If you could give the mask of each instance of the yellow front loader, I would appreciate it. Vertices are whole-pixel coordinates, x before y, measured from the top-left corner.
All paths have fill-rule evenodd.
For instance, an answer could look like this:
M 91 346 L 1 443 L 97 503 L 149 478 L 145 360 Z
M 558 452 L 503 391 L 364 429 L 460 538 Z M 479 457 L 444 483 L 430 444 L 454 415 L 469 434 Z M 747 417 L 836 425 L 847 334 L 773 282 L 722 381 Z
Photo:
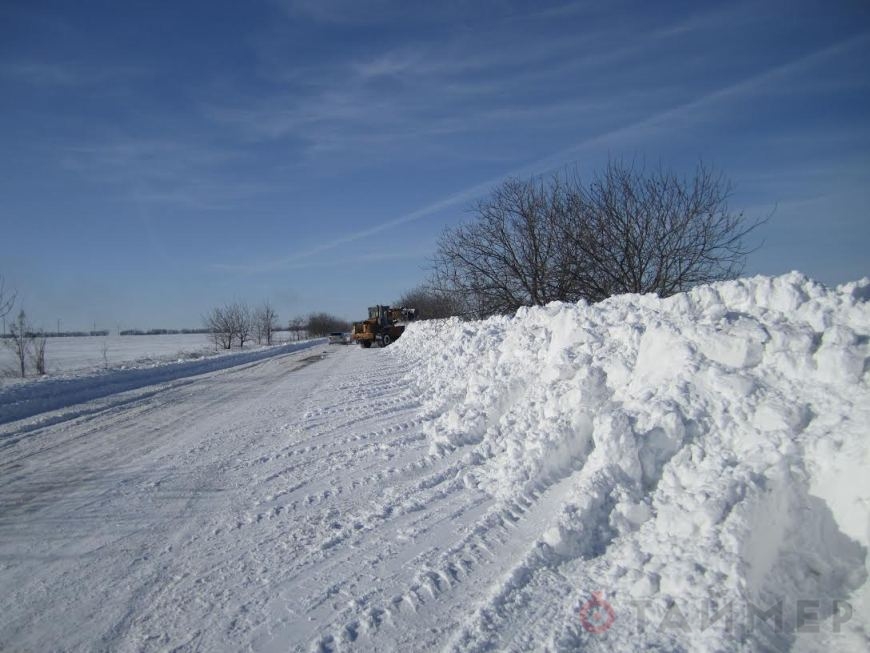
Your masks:
M 369 306 L 369 318 L 361 322 L 355 322 L 352 326 L 351 339 L 366 349 L 376 343 L 383 347 L 387 346 L 400 337 L 409 321 L 416 319 L 416 309 L 401 307 L 392 307 L 385 305 Z

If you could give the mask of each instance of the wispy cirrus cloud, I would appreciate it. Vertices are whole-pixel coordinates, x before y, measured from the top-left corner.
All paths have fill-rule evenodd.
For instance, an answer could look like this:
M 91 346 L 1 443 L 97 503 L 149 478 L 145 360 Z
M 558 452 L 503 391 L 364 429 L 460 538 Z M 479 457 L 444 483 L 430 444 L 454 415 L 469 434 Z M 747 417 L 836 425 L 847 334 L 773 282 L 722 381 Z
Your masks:
M 319 244 L 278 259 L 224 267 L 248 273 L 273 271 L 304 264 L 306 260 L 342 246 L 369 238 L 400 226 L 420 220 L 466 203 L 484 194 L 506 177 L 544 174 L 568 163 L 589 149 L 643 136 L 648 138 L 655 132 L 665 133 L 677 126 L 685 126 L 688 122 L 708 120 L 711 113 L 732 102 L 744 100 L 773 85 L 786 84 L 799 78 L 803 71 L 831 58 L 845 54 L 870 42 L 870 33 L 862 33 L 773 67 L 731 84 L 710 91 L 701 96 L 643 117 L 605 132 L 597 134 L 525 165 L 509 170 L 498 176 L 470 186 L 437 201 L 395 218 Z
M 446 38 L 390 43 L 379 49 L 314 64 L 296 61 L 289 67 L 279 52 L 286 39 L 275 39 L 262 74 L 273 82 L 271 92 L 223 98 L 202 103 L 205 115 L 216 123 L 237 130 L 244 138 L 256 141 L 296 140 L 306 158 L 352 151 L 363 145 L 373 157 L 380 146 L 391 153 L 445 146 L 447 136 L 461 151 L 463 135 L 501 130 L 502 138 L 514 132 L 513 126 L 523 121 L 524 128 L 574 131 L 579 123 L 604 129 L 616 119 L 628 119 L 637 103 L 661 107 L 665 94 L 677 92 L 663 84 L 652 84 L 643 68 L 655 52 L 668 46 L 673 35 L 712 28 L 732 19 L 731 13 L 716 9 L 661 22 L 631 20 L 536 38 L 524 33 L 511 12 L 486 23 L 486 30 L 459 30 Z M 317 3 L 316 10 L 304 3 L 292 3 L 294 12 L 327 11 Z M 579 3 L 571 12 L 593 10 L 588 3 Z M 341 13 L 347 6 L 339 1 L 328 11 Z
M 581 93 L 563 97 L 523 93 L 523 89 L 560 74 L 564 68 L 542 64 L 554 58 L 571 59 L 575 68 L 581 68 L 583 60 L 566 56 L 567 40 L 494 57 L 487 46 L 448 45 L 441 48 L 395 48 L 370 57 L 309 70 L 306 77 L 279 84 L 273 93 L 246 100 L 243 95 L 232 101 L 215 101 L 203 104 L 204 114 L 215 123 L 236 128 L 244 138 L 254 140 L 295 139 L 304 144 L 306 154 L 346 151 L 361 145 L 379 145 L 395 150 L 415 145 L 425 150 L 432 137 L 472 133 L 484 126 L 490 130 L 541 111 L 541 120 L 569 106 L 581 113 L 602 107 L 604 100 Z M 591 55 L 587 63 L 591 66 L 599 64 L 600 55 Z M 607 101 L 612 111 L 617 100 L 612 96 Z M 612 60 L 617 60 L 620 53 L 611 53 Z
M 494 1 L 490 7 L 477 7 L 475 3 L 404 2 L 400 0 L 273 0 L 274 4 L 292 18 L 297 19 L 302 18 L 321 23 L 344 26 L 359 26 L 412 21 L 423 23 L 445 20 L 478 15 L 489 9 L 504 9 L 510 6 L 508 2 Z
M 390 10 L 395 5 L 389 0 L 366 0 L 362 1 L 348 0 L 273 0 L 276 5 L 293 17 L 303 17 L 313 20 L 330 23 L 346 24 L 373 23 L 383 20 L 383 16 L 392 14 Z
M 243 162 L 246 155 L 238 150 L 178 135 L 174 138 L 118 136 L 103 136 L 85 144 L 69 145 L 58 150 L 60 165 L 88 180 L 112 188 L 121 201 L 131 201 L 137 204 L 153 204 L 201 210 L 232 211 L 243 207 L 248 199 L 262 197 L 276 191 L 276 184 L 266 179 L 241 177 L 236 166 Z M 287 182 L 282 180 L 282 187 L 287 188 Z M 232 167 L 236 172 L 227 172 Z
M 0 76 L 10 81 L 25 83 L 34 86 L 67 88 L 99 85 L 136 78 L 149 74 L 142 68 L 128 66 L 98 65 L 100 66 L 66 62 L 51 62 L 32 60 L 0 61 Z
M 334 269 L 351 265 L 405 261 L 424 261 L 431 254 L 431 250 L 419 248 L 404 248 L 397 251 L 387 251 L 381 250 L 338 258 L 326 258 L 319 256 L 304 257 L 277 267 L 266 264 L 262 266 L 225 263 L 212 263 L 209 268 L 216 271 L 235 273 L 252 273 L 261 272 L 303 270 L 315 268 L 324 269 Z M 317 253 L 328 251 L 325 249 L 321 249 Z

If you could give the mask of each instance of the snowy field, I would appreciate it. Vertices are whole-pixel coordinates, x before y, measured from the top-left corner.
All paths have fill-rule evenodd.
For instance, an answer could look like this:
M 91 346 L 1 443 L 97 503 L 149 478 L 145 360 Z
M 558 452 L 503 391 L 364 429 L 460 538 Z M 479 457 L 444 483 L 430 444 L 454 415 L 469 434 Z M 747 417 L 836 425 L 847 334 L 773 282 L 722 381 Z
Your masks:
M 209 336 L 204 334 L 167 334 L 146 336 L 128 336 L 60 337 L 47 339 L 46 352 L 47 372 L 51 374 L 77 372 L 124 366 L 140 366 L 182 359 L 191 359 L 218 353 Z M 0 376 L 16 376 L 16 360 L 10 348 L 0 346 Z M 275 342 L 287 342 L 292 335 L 288 332 L 277 332 Z M 252 343 L 250 347 L 257 347 L 256 343 Z
M 316 344 L 223 369 L 162 381 L 74 404 L 66 400 L 0 427 L 0 650 L 513 651 L 540 650 L 866 651 L 870 646 L 870 590 L 867 555 L 870 538 L 870 393 L 868 389 L 870 281 L 830 290 L 795 274 L 725 283 L 667 299 L 623 295 L 593 306 L 555 304 L 481 322 L 446 321 L 416 324 L 389 349 L 364 349 Z M 23 399 L 0 389 L 0 411 Z

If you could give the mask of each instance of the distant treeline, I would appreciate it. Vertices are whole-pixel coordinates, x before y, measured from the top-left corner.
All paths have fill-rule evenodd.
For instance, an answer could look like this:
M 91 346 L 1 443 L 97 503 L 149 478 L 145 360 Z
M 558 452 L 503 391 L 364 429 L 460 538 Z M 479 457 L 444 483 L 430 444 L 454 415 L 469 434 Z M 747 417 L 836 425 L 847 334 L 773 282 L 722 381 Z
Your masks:
M 151 329 L 147 330 L 131 329 L 123 330 L 118 333 L 122 336 L 141 335 L 164 335 L 187 334 L 206 334 L 210 333 L 209 329 L 203 328 L 196 328 L 192 329 Z
M 95 330 L 91 331 L 50 331 L 27 331 L 24 336 L 28 338 L 39 337 L 78 337 L 101 336 L 105 336 L 109 335 L 109 330 Z M 8 338 L 12 337 L 12 334 L 7 333 L 0 335 L 3 338 Z
M 212 330 L 208 328 L 198 328 L 188 329 L 151 329 L 147 330 L 129 329 L 118 332 L 122 336 L 139 335 L 163 335 L 186 334 L 211 334 Z M 288 329 L 275 328 L 274 332 L 287 331 Z

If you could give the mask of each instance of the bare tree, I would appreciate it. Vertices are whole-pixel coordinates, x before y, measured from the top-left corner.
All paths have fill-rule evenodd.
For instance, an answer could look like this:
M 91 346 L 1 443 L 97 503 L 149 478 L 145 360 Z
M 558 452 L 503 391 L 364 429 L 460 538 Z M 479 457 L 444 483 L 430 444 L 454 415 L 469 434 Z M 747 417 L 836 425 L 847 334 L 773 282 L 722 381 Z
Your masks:
M 260 321 L 259 308 L 253 310 L 252 321 L 253 337 L 256 342 L 261 345 L 263 344 L 265 337 L 265 333 L 262 322 Z
M 308 318 L 306 328 L 307 331 L 310 336 L 324 336 L 334 332 L 344 332 L 350 330 L 350 323 L 333 315 L 323 312 L 311 314 Z
M 209 331 L 216 348 L 231 349 L 233 341 L 235 337 L 235 325 L 229 312 L 229 306 L 213 308 L 203 319 L 204 324 Z
M 42 375 L 46 375 L 46 365 L 45 354 L 47 338 L 45 332 L 41 330 L 34 334 L 32 339 L 33 347 L 33 359 L 37 374 Z
M 2 341 L 12 350 L 18 363 L 19 372 L 22 378 L 26 377 L 27 359 L 32 358 L 38 374 L 43 376 L 46 372 L 45 355 L 47 336 L 42 330 L 35 332 L 32 326 L 28 321 L 24 310 L 20 310 L 16 318 L 9 328 L 9 334 Z M 6 290 L 4 278 L 0 274 L 0 317 L 4 318 L 12 310 L 17 294 Z
M 300 316 L 296 316 L 288 322 L 288 330 L 292 335 L 293 339 L 297 341 L 301 339 L 306 327 L 306 321 L 304 317 Z
M 239 342 L 239 347 L 243 349 L 245 342 L 250 339 L 254 328 L 254 322 L 252 312 L 246 303 L 235 302 L 227 308 L 234 328 L 233 331 Z
M 734 186 L 720 174 L 715 174 L 701 162 L 693 175 L 689 180 L 661 168 L 648 172 L 620 162 L 611 162 L 603 173 L 584 186 L 577 178 L 571 183 L 566 219 L 560 222 L 560 234 L 573 256 L 569 258 L 571 274 L 583 298 L 594 302 L 619 293 L 656 293 L 661 296 L 669 296 L 697 285 L 735 277 L 741 273 L 750 250 L 746 239 L 764 220 L 748 220 L 743 213 L 731 211 L 727 205 Z
M 104 369 L 108 369 L 109 365 L 108 354 L 108 342 L 106 337 L 103 338 L 101 345 L 101 354 L 102 356 Z
M 236 302 L 212 309 L 203 319 L 206 326 L 211 334 L 217 348 L 231 349 L 234 341 L 238 340 L 240 348 L 250 339 L 255 326 L 252 312 L 246 303 Z
M 510 179 L 494 190 L 489 198 L 473 205 L 474 220 L 446 231 L 440 239 L 435 260 L 434 286 L 440 292 L 448 295 L 465 307 L 466 311 L 478 316 L 516 311 L 522 305 L 541 304 L 570 296 L 572 282 L 565 260 L 566 253 L 561 241 L 559 222 L 564 214 L 566 195 L 564 185 L 556 177 L 548 184 L 540 179 L 527 181 Z
M 10 291 L 6 289 L 4 276 L 0 275 L 0 318 L 5 318 L 13 308 L 16 298 L 16 294 L 14 291 Z
M 463 308 L 451 295 L 427 284 L 422 284 L 404 293 L 394 304 L 397 306 L 417 309 L 417 319 L 439 319 L 463 314 Z
M 31 329 L 27 321 L 25 312 L 20 310 L 17 317 L 10 325 L 8 338 L 3 339 L 7 346 L 11 348 L 18 362 L 20 374 L 23 379 L 26 375 L 26 363 L 31 347 Z
M 258 342 L 262 344 L 264 339 L 267 345 L 272 345 L 273 335 L 278 326 L 278 318 L 277 313 L 267 300 L 255 311 L 254 315 L 255 331 Z
M 440 239 L 434 263 L 433 287 L 459 302 L 466 313 L 476 316 L 513 312 L 519 306 L 583 299 L 595 302 L 615 294 L 655 292 L 664 297 L 699 284 L 735 277 L 742 269 L 749 251 L 746 237 L 764 221 L 748 221 L 743 214 L 729 211 L 727 202 L 733 187 L 720 175 L 714 175 L 701 163 L 689 181 L 660 169 L 651 173 L 613 161 L 587 185 L 576 175 L 555 176 L 546 181 L 509 179 L 473 208 L 474 220 L 446 231 Z

